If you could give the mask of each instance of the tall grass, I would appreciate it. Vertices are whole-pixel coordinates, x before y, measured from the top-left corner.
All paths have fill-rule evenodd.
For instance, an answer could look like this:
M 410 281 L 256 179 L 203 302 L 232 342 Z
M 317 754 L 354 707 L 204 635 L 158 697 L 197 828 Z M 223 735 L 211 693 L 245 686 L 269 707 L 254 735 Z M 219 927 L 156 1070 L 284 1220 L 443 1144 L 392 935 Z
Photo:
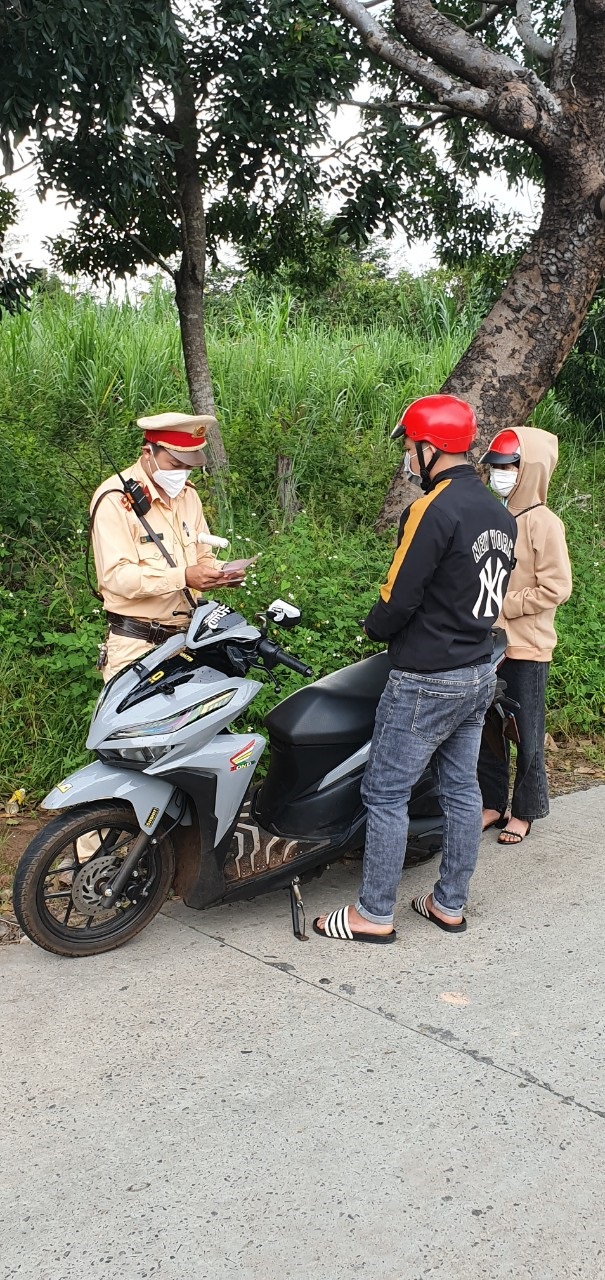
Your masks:
M 239 603 L 251 616 L 273 595 L 291 593 L 303 601 L 306 623 L 296 638 L 319 674 L 366 652 L 357 623 L 390 562 L 391 540 L 377 537 L 372 526 L 400 453 L 387 437 L 404 403 L 440 386 L 471 338 L 479 318 L 470 305 L 462 309 L 444 286 L 423 279 L 400 288 L 394 321 L 353 326 L 316 316 L 288 291 L 240 290 L 210 309 L 207 340 L 216 398 L 230 458 L 229 507 L 218 507 L 211 480 L 201 481 L 202 496 L 216 531 L 231 533 L 235 548 L 253 545 L 264 554 Z M 3 487 L 0 546 L 0 711 L 7 730 L 0 741 L 0 791 L 22 784 L 36 796 L 65 768 L 80 760 L 89 710 L 99 684 L 93 665 L 104 622 L 84 580 L 83 556 L 88 505 L 92 490 L 111 469 L 104 450 L 121 466 L 136 456 L 141 437 L 134 420 L 142 414 L 189 407 L 176 320 L 170 296 L 155 287 L 139 307 L 57 294 L 36 296 L 30 310 L 0 323 L 0 465 Z M 567 733 L 602 733 L 605 696 L 601 633 L 605 450 L 589 443 L 552 392 L 535 413 L 536 422 L 560 435 L 562 450 L 551 499 L 568 526 L 576 584 L 573 602 L 559 613 L 560 640 L 550 683 L 550 728 Z M 301 511 L 293 527 L 285 528 L 276 500 L 276 458 L 280 454 L 291 456 Z
M 208 347 L 217 403 L 232 463 L 232 499 L 238 506 L 253 498 L 264 509 L 273 509 L 276 453 L 293 456 L 299 495 L 318 512 L 325 508 L 343 524 L 371 519 L 379 507 L 397 456 L 388 443 L 389 430 L 406 400 L 438 388 L 472 336 L 472 318 L 454 325 L 450 301 L 419 287 L 412 318 L 402 310 L 400 325 L 359 329 L 329 326 L 294 311 L 289 294 L 237 300 L 230 318 L 208 322 Z M 60 295 L 35 298 L 31 309 L 0 325 L 0 415 L 9 425 L 19 421 L 25 434 L 71 458 L 73 467 L 83 469 L 83 487 L 95 484 L 108 463 L 100 461 L 102 447 L 124 464 L 139 444 L 134 419 L 144 413 L 189 407 L 174 307 L 166 294 L 155 288 L 140 308 Z

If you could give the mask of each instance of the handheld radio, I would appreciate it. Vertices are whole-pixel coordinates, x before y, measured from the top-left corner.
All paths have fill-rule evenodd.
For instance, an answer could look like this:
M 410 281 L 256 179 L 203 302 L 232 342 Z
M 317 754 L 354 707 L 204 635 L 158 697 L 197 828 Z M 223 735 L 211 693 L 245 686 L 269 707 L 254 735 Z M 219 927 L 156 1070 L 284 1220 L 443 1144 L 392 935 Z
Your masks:
M 151 502 L 142 485 L 137 481 L 133 479 L 125 479 L 106 449 L 102 448 L 102 451 L 107 458 L 118 477 L 123 487 L 124 494 L 135 513 L 139 518 L 144 517 L 149 511 L 151 507 Z

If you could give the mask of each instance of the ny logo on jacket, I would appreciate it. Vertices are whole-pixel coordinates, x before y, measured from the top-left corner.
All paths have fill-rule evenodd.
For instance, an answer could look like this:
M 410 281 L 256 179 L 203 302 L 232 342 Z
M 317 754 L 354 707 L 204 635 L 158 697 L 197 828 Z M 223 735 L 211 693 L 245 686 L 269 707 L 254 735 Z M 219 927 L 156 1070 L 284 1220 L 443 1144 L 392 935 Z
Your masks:
M 483 616 L 492 618 L 495 605 L 495 618 L 501 612 L 505 588 L 510 572 L 514 542 L 502 529 L 492 529 L 484 531 L 473 544 L 472 550 L 475 563 L 479 563 L 490 548 L 505 552 L 505 563 L 500 557 L 490 555 L 480 571 L 480 590 L 473 611 L 474 616 L 478 618 L 484 604 Z
M 427 494 L 411 504 L 404 512 L 400 524 L 398 546 L 379 600 L 367 617 L 365 627 L 371 639 L 388 641 L 392 663 L 401 669 L 419 672 L 446 671 L 484 661 L 492 650 L 491 630 L 499 615 L 513 565 L 517 522 L 488 490 L 470 465 L 460 465 L 439 473 Z

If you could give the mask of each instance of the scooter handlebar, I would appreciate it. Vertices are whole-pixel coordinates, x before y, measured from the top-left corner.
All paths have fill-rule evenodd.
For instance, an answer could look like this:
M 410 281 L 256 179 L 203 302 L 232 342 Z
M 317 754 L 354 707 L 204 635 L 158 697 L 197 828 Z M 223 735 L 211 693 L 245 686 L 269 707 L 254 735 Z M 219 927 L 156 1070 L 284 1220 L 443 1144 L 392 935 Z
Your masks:
M 308 678 L 313 675 L 312 669 L 296 657 L 287 653 L 278 645 L 264 637 L 259 643 L 259 653 L 269 670 L 278 664 L 286 667 Z
M 313 670 L 299 659 L 291 655 L 280 649 L 278 661 L 281 665 L 287 667 L 296 672 L 306 677 L 311 677 L 313 674 Z

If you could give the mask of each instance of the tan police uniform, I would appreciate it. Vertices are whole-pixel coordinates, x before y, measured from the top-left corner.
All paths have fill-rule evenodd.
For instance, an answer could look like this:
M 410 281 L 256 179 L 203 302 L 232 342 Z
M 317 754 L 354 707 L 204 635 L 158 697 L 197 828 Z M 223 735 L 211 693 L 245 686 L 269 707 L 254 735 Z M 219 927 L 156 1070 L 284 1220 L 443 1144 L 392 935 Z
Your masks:
M 216 560 L 209 546 L 197 542 L 198 534 L 208 532 L 200 498 L 189 482 L 176 498 L 169 499 L 160 486 L 154 485 L 139 460 L 121 474 L 140 483 L 152 505 L 144 518 L 163 543 L 175 564 L 171 567 L 132 509 L 117 475 L 111 476 L 96 491 L 91 502 L 92 540 L 98 584 L 110 625 L 107 643 L 107 662 L 102 671 L 105 683 L 131 662 L 177 631 L 185 631 L 190 618 L 178 615 L 191 607 L 184 593 L 186 567 L 204 562 L 214 568 Z M 205 465 L 204 430 L 213 417 L 167 413 L 139 419 L 137 425 L 144 430 L 146 440 L 163 446 L 186 467 Z M 77 852 L 80 863 L 89 860 L 99 849 L 98 835 L 87 835 L 77 840 Z M 146 631 L 155 623 L 153 634 L 146 639 L 120 634 L 120 629 L 133 625 Z
M 216 560 L 209 546 L 197 542 L 198 534 L 209 532 L 200 500 L 194 487 L 188 482 L 178 497 L 170 499 L 149 477 L 139 461 L 122 473 L 126 479 L 138 480 L 152 503 L 144 518 L 160 539 L 177 567 L 171 568 L 143 526 L 125 496 L 118 475 L 111 476 L 94 493 L 90 512 L 96 508 L 92 533 L 92 542 L 99 588 L 110 625 L 108 640 L 108 662 L 102 671 L 105 682 L 125 666 L 166 638 L 164 630 L 186 630 L 189 619 L 182 614 L 191 608 L 184 594 L 186 567 L 203 563 L 214 568 Z M 203 427 L 210 418 L 178 414 L 165 414 L 138 420 L 147 438 L 163 445 L 186 466 L 200 465 Z M 155 626 L 156 630 L 146 639 L 118 634 L 130 619 Z

